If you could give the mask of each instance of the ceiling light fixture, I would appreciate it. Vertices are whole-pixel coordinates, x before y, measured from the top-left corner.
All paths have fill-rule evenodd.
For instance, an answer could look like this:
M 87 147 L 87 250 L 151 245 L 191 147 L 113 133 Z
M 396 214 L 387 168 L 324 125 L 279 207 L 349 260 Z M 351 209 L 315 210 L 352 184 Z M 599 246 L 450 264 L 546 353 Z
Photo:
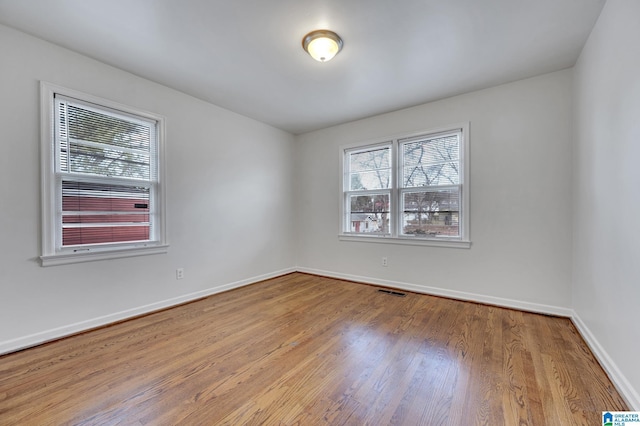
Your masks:
M 304 36 L 302 43 L 303 49 L 313 58 L 318 61 L 323 62 L 331 60 L 343 47 L 343 41 L 336 33 L 328 30 L 317 30 L 311 32 Z

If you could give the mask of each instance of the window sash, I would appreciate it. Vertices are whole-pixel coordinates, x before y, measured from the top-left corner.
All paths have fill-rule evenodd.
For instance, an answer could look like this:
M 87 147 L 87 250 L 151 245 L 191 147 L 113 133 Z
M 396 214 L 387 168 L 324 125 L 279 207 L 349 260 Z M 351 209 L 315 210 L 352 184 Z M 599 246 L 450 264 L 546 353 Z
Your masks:
M 101 107 L 56 93 L 54 114 L 55 156 L 55 172 L 60 173 L 71 173 L 105 177 L 116 177 L 152 181 L 158 181 L 157 122 L 105 107 Z M 86 138 L 78 138 L 73 135 L 84 136 Z M 71 114 L 70 109 L 77 112 Z
M 400 235 L 414 237 L 451 238 L 460 238 L 460 186 L 444 187 L 433 188 L 405 189 L 401 191 L 399 206 L 401 213 Z M 407 201 L 412 202 L 407 206 Z
M 345 210 L 344 224 L 347 226 L 346 233 L 373 235 L 390 235 L 394 214 L 391 208 L 391 190 L 383 191 L 378 190 L 376 191 L 346 191 L 344 200 Z M 364 202 L 359 203 L 361 210 L 353 210 L 353 198 L 362 199 Z
M 144 184 L 135 186 L 118 184 L 101 181 L 100 183 L 69 179 L 64 176 L 59 180 L 55 188 L 61 192 L 61 226 L 56 240 L 60 248 L 90 245 L 105 245 L 113 243 L 138 242 L 151 241 L 153 237 L 152 194 L 152 184 Z
M 433 134 L 399 140 L 398 158 L 400 174 L 399 187 L 404 188 L 432 187 L 437 186 L 456 185 L 460 184 L 461 171 L 462 131 Z M 413 157 L 407 157 L 407 147 L 413 145 L 419 148 L 419 156 L 416 162 Z M 407 170 L 411 170 L 411 175 L 407 177 Z M 412 183 L 408 184 L 408 178 L 412 178 Z M 418 183 L 413 183 L 414 175 Z
M 350 150 L 345 153 L 345 173 L 344 190 L 349 191 L 390 189 L 393 184 L 392 147 L 390 143 L 386 143 L 367 147 L 363 149 L 358 149 Z M 359 163 L 357 158 L 360 158 Z

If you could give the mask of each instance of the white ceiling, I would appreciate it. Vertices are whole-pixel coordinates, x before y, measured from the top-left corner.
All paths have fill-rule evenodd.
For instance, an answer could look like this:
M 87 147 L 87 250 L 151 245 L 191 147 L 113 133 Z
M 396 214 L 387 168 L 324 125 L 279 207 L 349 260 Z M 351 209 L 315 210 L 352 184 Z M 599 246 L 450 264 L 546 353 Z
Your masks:
M 174 0 L 0 0 L 0 22 L 114 66 L 296 134 L 569 67 L 574 64 L 606 0 Z M 325 63 L 314 62 L 301 48 L 301 40 L 306 33 L 316 29 L 332 29 L 344 39 L 344 48 L 332 61 Z

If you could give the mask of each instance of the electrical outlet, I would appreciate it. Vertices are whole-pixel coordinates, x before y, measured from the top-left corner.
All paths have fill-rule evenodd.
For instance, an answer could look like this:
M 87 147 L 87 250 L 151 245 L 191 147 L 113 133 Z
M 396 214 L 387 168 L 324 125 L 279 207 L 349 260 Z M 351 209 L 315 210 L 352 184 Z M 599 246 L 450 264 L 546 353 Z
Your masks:
M 388 258 L 386 257 L 382 257 L 382 262 L 381 262 L 383 267 L 387 267 L 388 265 Z
M 179 280 L 184 278 L 184 268 L 180 268 L 176 269 L 176 279 Z

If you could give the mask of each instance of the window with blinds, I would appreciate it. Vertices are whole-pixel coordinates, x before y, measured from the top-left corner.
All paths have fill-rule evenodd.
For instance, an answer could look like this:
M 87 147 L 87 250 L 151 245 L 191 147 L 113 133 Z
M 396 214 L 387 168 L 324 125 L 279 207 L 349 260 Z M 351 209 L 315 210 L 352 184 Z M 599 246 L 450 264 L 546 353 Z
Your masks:
M 69 95 L 48 87 L 44 87 L 51 98 L 51 132 L 48 152 L 52 154 L 46 160 L 49 164 L 45 171 L 49 176 L 45 199 L 51 206 L 45 210 L 44 227 L 48 234 L 45 239 L 43 258 L 54 255 L 131 249 L 163 244 L 164 238 L 162 198 L 160 183 L 160 140 L 161 118 L 152 116 L 148 113 L 137 113 L 126 107 L 114 108 L 112 103 L 87 96 L 88 100 L 76 93 Z
M 464 162 L 468 141 L 466 124 L 443 132 L 427 132 L 418 135 L 394 139 L 387 143 L 343 148 L 343 182 L 341 236 L 382 237 L 399 241 L 411 241 L 468 242 L 468 164 Z
M 61 247 L 94 244 L 116 243 L 134 241 L 148 241 L 152 234 L 149 207 L 156 178 L 153 161 L 156 123 L 85 104 L 56 94 L 56 141 L 58 180 L 62 200 L 61 219 Z

